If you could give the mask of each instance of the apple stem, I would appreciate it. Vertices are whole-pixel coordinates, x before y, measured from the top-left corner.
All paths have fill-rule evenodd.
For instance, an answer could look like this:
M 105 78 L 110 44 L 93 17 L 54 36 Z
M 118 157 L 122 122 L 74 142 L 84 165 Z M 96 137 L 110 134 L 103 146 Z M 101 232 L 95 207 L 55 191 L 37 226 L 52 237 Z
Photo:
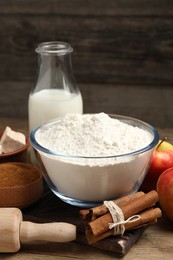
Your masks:
M 160 143 L 158 145 L 156 149 L 158 149 L 161 144 L 168 139 L 166 138 L 168 137 L 164 137 L 164 139 L 162 139 Z

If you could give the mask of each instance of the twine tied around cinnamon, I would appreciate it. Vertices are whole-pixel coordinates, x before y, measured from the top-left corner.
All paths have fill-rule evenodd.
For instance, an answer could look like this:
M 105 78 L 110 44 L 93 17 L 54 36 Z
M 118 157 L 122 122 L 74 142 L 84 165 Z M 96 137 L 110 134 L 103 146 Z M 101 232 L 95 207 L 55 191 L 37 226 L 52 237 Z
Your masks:
M 130 222 L 134 222 L 140 219 L 142 217 L 139 215 L 134 215 L 130 217 L 126 220 L 124 219 L 124 215 L 121 209 L 117 204 L 112 201 L 104 201 L 104 204 L 108 209 L 112 217 L 113 223 L 109 223 L 109 229 L 115 228 L 114 229 L 114 235 L 120 234 L 123 235 L 125 231 L 125 224 Z

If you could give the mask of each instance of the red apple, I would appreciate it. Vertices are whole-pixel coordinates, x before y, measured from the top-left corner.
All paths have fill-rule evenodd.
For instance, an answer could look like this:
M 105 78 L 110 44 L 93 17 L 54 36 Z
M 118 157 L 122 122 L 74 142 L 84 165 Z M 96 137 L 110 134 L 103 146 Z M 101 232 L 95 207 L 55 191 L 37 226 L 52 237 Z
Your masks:
M 156 189 L 156 185 L 159 177 L 166 169 L 173 167 L 173 145 L 163 140 L 164 141 L 160 141 L 159 144 L 153 153 L 149 170 L 142 184 L 140 189 L 145 192 L 148 192 L 154 189 Z
M 161 207 L 169 219 L 173 221 L 173 167 L 164 171 L 160 176 L 157 183 L 157 190 L 159 198 L 159 200 Z

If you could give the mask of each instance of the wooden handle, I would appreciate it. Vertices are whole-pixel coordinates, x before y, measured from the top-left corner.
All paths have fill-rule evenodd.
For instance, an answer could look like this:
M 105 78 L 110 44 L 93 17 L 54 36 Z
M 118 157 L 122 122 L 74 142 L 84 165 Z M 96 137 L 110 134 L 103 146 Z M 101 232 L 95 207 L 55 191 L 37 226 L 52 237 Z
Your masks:
M 63 242 L 67 242 L 76 240 L 76 226 L 73 225 L 68 223 L 58 222 L 42 224 L 38 224 L 26 221 L 22 221 L 20 227 L 20 241 L 24 243 L 38 240 L 41 241 Z

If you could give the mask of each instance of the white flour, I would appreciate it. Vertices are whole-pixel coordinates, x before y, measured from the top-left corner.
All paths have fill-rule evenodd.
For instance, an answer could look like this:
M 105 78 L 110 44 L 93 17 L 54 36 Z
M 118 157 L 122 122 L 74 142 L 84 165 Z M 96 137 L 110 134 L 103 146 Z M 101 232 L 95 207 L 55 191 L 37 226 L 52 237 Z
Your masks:
M 97 114 L 67 114 L 63 119 L 61 124 L 56 124 L 37 133 L 36 138 L 39 144 L 49 149 L 60 153 L 78 156 L 98 157 L 103 156 L 108 156 L 124 154 L 138 150 L 146 146 L 150 143 L 151 139 L 146 131 L 137 127 L 132 126 L 110 117 L 104 113 Z
M 99 201 L 108 200 L 114 198 L 133 192 L 137 190 L 146 172 L 148 166 L 148 162 L 152 154 L 152 150 L 145 153 L 122 157 L 104 158 L 95 158 L 93 157 L 107 156 L 129 153 L 137 150 L 149 145 L 153 137 L 149 131 L 134 127 L 117 120 L 111 118 L 103 113 L 98 114 L 86 114 L 82 115 L 76 114 L 68 114 L 62 119 L 61 123 L 54 123 L 42 128 L 36 132 L 36 141 L 41 145 L 49 149 L 59 153 L 90 157 L 94 158 L 79 158 L 56 156 L 42 152 L 40 154 L 42 162 L 49 178 L 50 185 L 55 193 L 62 198 L 63 194 L 75 200 L 90 201 Z M 63 198 L 66 202 L 66 197 Z

